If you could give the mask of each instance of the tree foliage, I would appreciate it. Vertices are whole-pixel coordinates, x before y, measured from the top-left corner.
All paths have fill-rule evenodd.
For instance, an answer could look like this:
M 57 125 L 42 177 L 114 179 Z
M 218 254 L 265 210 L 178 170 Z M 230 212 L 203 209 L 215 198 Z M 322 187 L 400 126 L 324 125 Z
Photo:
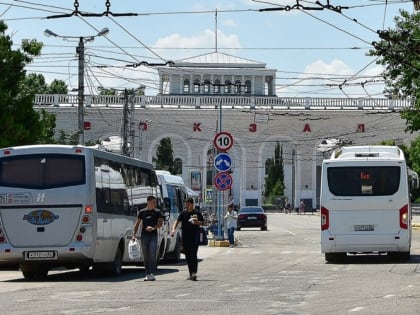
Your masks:
M 395 24 L 395 28 L 382 31 L 378 31 L 380 39 L 380 41 L 374 43 L 374 49 L 369 51 L 369 55 L 378 57 L 377 62 L 385 67 L 384 75 L 386 87 L 385 91 L 392 98 L 407 97 L 411 97 L 413 101 L 412 107 L 404 109 L 401 114 L 401 117 L 406 120 L 407 130 L 412 132 L 420 129 L 420 13 L 411 13 L 400 9 L 401 16 L 394 17 Z
M 173 150 L 171 140 L 170 138 L 163 138 L 160 142 L 158 148 L 157 146 L 156 154 L 156 158 L 153 159 L 155 163 L 155 168 L 159 170 L 165 170 L 170 172 L 173 174 L 177 174 L 177 169 L 175 168 L 175 164 L 173 154 Z
M 284 179 L 283 158 L 282 147 L 279 142 L 277 142 L 274 151 L 274 158 L 267 160 L 266 171 L 267 175 L 265 179 L 265 197 L 276 196 L 282 196 L 284 193 Z
M 51 139 L 51 132 L 43 128 L 55 128 L 55 116 L 49 114 L 45 112 L 38 112 L 33 109 L 34 91 L 28 88 L 22 88 L 26 78 L 25 66 L 32 62 L 32 58 L 39 55 L 42 48 L 42 44 L 34 40 L 23 40 L 21 46 L 21 50 L 12 50 L 13 43 L 9 36 L 5 35 L 7 28 L 6 24 L 0 20 L 0 51 L 0 147 L 29 144 L 44 143 Z

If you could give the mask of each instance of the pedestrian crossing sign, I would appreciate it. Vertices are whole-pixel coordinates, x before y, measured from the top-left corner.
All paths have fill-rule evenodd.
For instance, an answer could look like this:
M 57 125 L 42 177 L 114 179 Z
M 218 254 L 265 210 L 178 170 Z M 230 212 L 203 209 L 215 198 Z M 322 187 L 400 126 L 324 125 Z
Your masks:
M 211 189 L 206 189 L 205 192 L 205 201 L 206 203 L 210 203 L 213 202 L 213 190 Z

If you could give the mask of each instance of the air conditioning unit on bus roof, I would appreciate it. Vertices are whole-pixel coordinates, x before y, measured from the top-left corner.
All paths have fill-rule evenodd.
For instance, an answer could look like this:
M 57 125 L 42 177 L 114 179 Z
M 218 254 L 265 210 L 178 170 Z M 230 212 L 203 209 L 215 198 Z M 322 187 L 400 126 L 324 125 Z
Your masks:
M 400 159 L 404 159 L 403 151 L 396 146 L 383 146 L 380 145 L 376 146 L 346 146 L 342 147 L 338 150 L 334 151 L 330 159 L 341 159 L 364 158 L 381 158 Z

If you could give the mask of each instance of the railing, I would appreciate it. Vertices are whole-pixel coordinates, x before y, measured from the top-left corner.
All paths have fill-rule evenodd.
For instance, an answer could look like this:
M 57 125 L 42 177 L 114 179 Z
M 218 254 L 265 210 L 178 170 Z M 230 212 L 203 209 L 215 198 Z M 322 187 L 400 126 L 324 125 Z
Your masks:
M 363 110 L 399 110 L 412 105 L 412 100 L 406 99 L 362 98 L 322 98 L 300 97 L 280 97 L 258 96 L 227 96 L 205 95 L 194 96 L 190 95 L 167 95 L 147 96 L 143 95 L 134 97 L 128 102 L 134 102 L 134 106 L 145 108 L 156 108 L 201 109 L 216 108 L 221 105 L 224 108 L 234 108 L 286 110 L 300 109 L 309 110 L 335 110 L 339 109 L 346 110 L 354 109 Z M 78 106 L 78 95 L 48 94 L 35 94 L 34 106 Z M 123 96 L 105 95 L 85 95 L 85 106 L 89 107 L 93 106 L 98 107 L 122 107 L 127 100 Z

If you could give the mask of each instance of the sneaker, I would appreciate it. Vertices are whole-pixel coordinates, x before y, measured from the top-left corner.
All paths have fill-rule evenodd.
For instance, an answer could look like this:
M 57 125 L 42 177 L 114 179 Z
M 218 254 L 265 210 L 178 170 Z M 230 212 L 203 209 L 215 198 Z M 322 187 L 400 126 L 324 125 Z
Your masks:
M 190 278 L 190 280 L 195 281 L 197 281 L 197 277 L 196 273 L 193 273 Z
M 155 278 L 153 274 L 148 274 L 144 279 L 144 281 L 155 281 Z
M 232 248 L 236 245 L 233 244 L 230 244 L 229 247 Z

